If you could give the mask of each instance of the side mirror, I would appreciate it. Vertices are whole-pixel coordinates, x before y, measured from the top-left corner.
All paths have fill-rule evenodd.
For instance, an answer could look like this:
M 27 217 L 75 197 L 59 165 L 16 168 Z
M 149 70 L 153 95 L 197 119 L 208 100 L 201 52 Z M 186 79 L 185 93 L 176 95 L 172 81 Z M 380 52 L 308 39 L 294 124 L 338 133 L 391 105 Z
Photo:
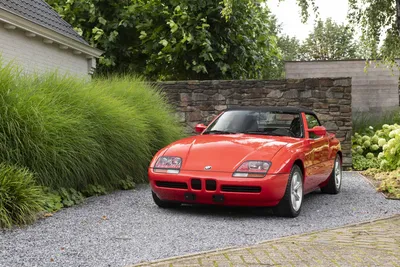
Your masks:
M 325 127 L 321 126 L 316 126 L 311 129 L 307 129 L 309 130 L 307 131 L 315 134 L 318 136 L 325 136 L 327 132 Z
M 195 131 L 198 133 L 201 133 L 208 127 L 203 124 L 197 124 L 195 127 Z

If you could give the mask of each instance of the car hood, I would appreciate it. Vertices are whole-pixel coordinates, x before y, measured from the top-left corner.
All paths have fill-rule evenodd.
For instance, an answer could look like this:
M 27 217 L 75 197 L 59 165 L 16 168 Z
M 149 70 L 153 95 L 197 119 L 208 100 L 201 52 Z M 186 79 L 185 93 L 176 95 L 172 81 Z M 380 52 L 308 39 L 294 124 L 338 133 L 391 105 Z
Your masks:
M 244 160 L 271 160 L 276 153 L 285 145 L 295 142 L 295 138 L 285 137 L 274 137 L 258 135 L 235 134 L 233 135 L 202 135 L 190 137 L 171 144 L 165 152 L 163 156 L 178 156 L 182 158 L 182 170 L 204 171 L 206 166 L 211 166 L 211 171 L 226 172 L 234 172 Z

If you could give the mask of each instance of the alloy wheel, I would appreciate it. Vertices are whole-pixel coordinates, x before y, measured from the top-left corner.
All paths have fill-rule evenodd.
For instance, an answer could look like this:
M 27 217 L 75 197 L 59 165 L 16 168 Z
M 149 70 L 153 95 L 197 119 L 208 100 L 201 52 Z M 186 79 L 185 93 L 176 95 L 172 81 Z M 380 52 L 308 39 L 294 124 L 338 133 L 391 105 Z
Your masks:
M 298 211 L 300 208 L 302 203 L 303 197 L 303 193 L 302 180 L 301 176 L 298 172 L 294 172 L 292 177 L 291 188 L 291 197 L 292 207 L 294 211 Z
M 336 188 L 340 188 L 342 177 L 342 173 L 341 162 L 340 157 L 337 157 L 335 161 L 335 174 L 334 172 L 335 178 L 335 182 Z

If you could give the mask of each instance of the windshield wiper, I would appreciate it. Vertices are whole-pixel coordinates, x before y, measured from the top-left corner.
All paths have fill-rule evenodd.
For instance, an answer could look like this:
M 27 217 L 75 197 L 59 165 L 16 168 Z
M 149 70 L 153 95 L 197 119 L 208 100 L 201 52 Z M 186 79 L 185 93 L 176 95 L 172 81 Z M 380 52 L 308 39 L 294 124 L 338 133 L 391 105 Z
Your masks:
M 238 134 L 235 132 L 228 131 L 216 130 L 212 130 L 210 131 L 205 132 L 202 134 Z
M 241 133 L 248 134 L 256 134 L 263 135 L 278 136 L 284 136 L 282 135 L 272 133 L 257 131 L 245 131 Z

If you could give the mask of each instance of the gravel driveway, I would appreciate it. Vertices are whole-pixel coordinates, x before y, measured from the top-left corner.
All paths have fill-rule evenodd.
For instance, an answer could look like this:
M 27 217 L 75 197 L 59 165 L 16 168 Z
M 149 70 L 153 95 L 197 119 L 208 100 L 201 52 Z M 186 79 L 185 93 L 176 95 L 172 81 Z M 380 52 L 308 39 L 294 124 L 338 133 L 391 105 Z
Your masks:
M 340 226 L 351 223 L 359 222 L 400 213 L 400 201 L 388 200 L 378 193 L 357 173 L 345 172 L 343 179 L 342 192 L 338 195 L 324 195 L 317 192 L 306 196 L 301 215 L 294 219 L 278 218 L 260 209 L 226 209 L 207 207 L 185 207 L 175 210 L 161 210 L 152 203 L 149 186 L 142 186 L 134 191 L 122 191 L 109 195 L 90 199 L 84 204 L 58 212 L 54 216 L 38 222 L 24 229 L 0 232 L 0 266 L 122 266 L 139 262 L 225 247 L 251 244 L 278 237 Z

